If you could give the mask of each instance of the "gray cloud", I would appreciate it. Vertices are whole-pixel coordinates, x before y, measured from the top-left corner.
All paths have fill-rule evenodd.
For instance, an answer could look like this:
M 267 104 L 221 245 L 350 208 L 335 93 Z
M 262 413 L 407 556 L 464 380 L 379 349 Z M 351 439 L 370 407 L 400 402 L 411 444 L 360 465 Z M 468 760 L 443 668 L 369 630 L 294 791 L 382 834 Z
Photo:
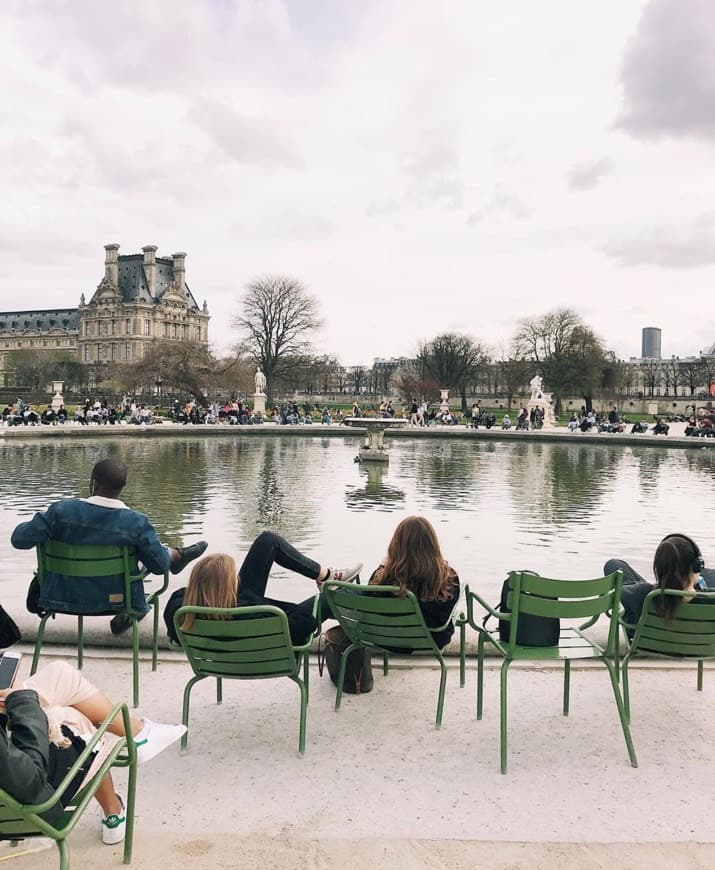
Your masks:
M 264 166 L 280 166 L 292 169 L 301 168 L 304 164 L 298 153 L 285 139 L 281 132 L 265 119 L 251 118 L 242 115 L 232 108 L 213 100 L 204 99 L 194 103 L 188 113 L 189 119 L 207 135 L 221 149 L 236 162 Z
M 533 212 L 517 195 L 500 192 L 493 195 L 481 209 L 470 214 L 466 221 L 467 226 L 474 227 L 484 223 L 504 223 L 510 221 L 527 219 Z
M 708 213 L 697 216 L 687 225 L 659 226 L 647 227 L 632 236 L 608 241 L 602 248 L 602 252 L 626 266 L 653 265 L 669 268 L 690 269 L 715 263 L 715 213 Z
M 602 159 L 577 164 L 571 168 L 568 174 L 568 181 L 570 189 L 580 191 L 592 189 L 597 186 L 603 176 L 613 173 L 614 167 L 613 161 L 609 158 L 600 158 Z
M 627 45 L 622 64 L 621 76 L 624 98 L 624 109 L 616 124 L 637 138 L 652 139 L 668 136 L 715 139 L 715 6 L 711 0 L 650 0 L 644 9 L 636 32 Z
M 464 183 L 459 155 L 454 147 L 450 145 L 435 144 L 407 158 L 404 165 L 405 172 L 410 180 L 405 199 L 407 204 L 419 207 L 425 206 L 451 210 L 461 208 L 464 200 Z

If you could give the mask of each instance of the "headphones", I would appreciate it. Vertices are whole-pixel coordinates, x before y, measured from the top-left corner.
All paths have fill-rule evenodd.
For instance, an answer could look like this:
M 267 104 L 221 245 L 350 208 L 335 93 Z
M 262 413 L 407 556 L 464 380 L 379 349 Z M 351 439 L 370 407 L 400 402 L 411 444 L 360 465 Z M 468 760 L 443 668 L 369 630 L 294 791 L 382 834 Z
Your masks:
M 693 573 L 701 574 L 705 567 L 705 561 L 697 544 L 688 536 L 682 533 L 672 533 L 665 536 L 661 542 L 662 543 L 673 538 L 680 538 L 685 540 L 691 545 L 693 552 L 692 568 Z

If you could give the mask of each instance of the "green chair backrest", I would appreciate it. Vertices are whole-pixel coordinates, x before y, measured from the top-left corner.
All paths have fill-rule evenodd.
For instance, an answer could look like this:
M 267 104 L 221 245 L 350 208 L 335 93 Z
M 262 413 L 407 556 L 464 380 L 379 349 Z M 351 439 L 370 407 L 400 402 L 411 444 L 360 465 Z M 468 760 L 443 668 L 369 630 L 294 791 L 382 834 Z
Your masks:
M 74 545 L 51 540 L 37 546 L 38 569 L 37 575 L 41 590 L 46 572 L 62 575 L 74 584 L 85 582 L 90 583 L 94 580 L 107 577 L 117 577 L 116 595 L 121 597 L 112 602 L 129 610 L 132 602 L 131 583 L 143 579 L 138 571 L 134 548 L 127 546 L 105 545 Z M 106 613 L 106 609 L 102 607 L 99 612 Z M 72 613 L 71 609 L 63 612 Z
M 38 545 L 38 575 L 41 583 L 43 574 L 47 571 L 73 578 L 94 578 L 118 575 L 130 576 L 136 565 L 132 548 L 125 546 L 101 545 L 73 545 L 55 541 L 49 541 Z
M 649 593 L 644 603 L 640 619 L 632 643 L 633 650 L 645 651 L 665 655 L 696 658 L 715 658 L 715 592 L 702 594 L 697 597 L 705 599 L 699 603 L 684 602 L 680 604 L 673 619 L 666 622 L 663 618 L 659 616 L 656 609 L 658 600 L 664 596 L 685 597 L 693 593 L 657 589 Z
M 261 605 L 225 609 L 190 606 L 181 607 L 173 617 L 177 635 L 185 651 L 192 669 L 197 676 L 214 676 L 244 679 L 292 676 L 298 674 L 298 662 L 291 640 L 286 613 L 276 607 Z M 184 615 L 192 612 L 196 617 L 190 629 L 185 631 L 181 625 Z
M 412 592 L 408 592 L 402 597 L 398 597 L 399 586 L 363 586 L 327 581 L 323 587 L 331 610 L 352 642 L 387 650 L 406 651 L 438 651 L 429 629 L 426 625 L 417 599 Z
M 507 605 L 512 611 L 506 616 L 511 623 L 510 639 L 506 647 L 515 648 L 518 629 L 518 621 L 521 614 L 554 618 L 588 620 L 592 625 L 602 614 L 610 613 L 610 621 L 607 650 L 612 653 L 616 647 L 618 636 L 618 614 L 623 572 L 617 571 L 604 577 L 591 580 L 565 580 L 551 579 L 524 572 L 510 572 Z

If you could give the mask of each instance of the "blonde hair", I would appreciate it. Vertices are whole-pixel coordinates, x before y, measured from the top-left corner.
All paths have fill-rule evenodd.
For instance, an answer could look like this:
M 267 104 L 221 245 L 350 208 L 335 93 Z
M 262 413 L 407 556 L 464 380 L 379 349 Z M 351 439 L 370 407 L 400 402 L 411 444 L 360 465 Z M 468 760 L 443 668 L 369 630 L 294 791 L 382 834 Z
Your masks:
M 196 606 L 218 608 L 231 608 L 236 606 L 238 583 L 236 563 L 229 554 L 215 554 L 205 557 L 197 562 L 192 570 L 184 598 L 183 606 Z M 180 627 L 186 631 L 190 630 L 196 618 L 194 614 L 185 614 Z M 210 616 L 205 618 L 221 619 L 221 616 Z

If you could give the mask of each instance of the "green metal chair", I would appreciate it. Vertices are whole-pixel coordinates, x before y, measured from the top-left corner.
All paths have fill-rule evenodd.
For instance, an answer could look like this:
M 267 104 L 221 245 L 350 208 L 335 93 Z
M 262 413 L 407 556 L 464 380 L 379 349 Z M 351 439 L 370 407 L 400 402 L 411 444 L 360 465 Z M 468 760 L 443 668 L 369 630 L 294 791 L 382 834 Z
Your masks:
M 297 684 L 300 690 L 299 756 L 303 757 L 305 750 L 307 707 L 309 699 L 309 654 L 314 634 L 302 645 L 292 645 L 286 613 L 274 606 L 262 605 L 222 609 L 190 606 L 182 607 L 175 613 L 174 622 L 177 634 L 194 674 L 185 687 L 183 698 L 182 721 L 188 728 L 181 742 L 182 749 L 187 748 L 190 693 L 196 683 L 208 677 L 216 677 L 217 705 L 222 702 L 222 679 L 254 680 L 287 677 Z M 195 613 L 195 620 L 189 631 L 180 627 L 184 614 Z M 319 598 L 317 595 L 314 612 L 318 621 Z M 300 675 L 301 665 L 303 669 L 302 680 Z
M 36 574 L 41 590 L 45 573 L 50 572 L 63 575 L 76 583 L 92 583 L 96 578 L 123 575 L 123 586 L 122 591 L 125 607 L 120 610 L 106 610 L 93 614 L 69 613 L 78 617 L 78 670 L 83 668 L 84 616 L 113 616 L 120 612 L 126 614 L 131 622 L 133 649 L 133 706 L 137 707 L 139 703 L 139 649 L 138 614 L 132 609 L 131 584 L 137 582 L 143 582 L 148 575 L 146 571 L 137 573 L 133 548 L 125 546 L 73 545 L 54 541 L 49 541 L 37 546 L 38 565 Z M 158 603 L 159 597 L 168 587 L 169 575 L 165 572 L 162 586 L 151 594 L 147 600 L 153 611 L 152 669 L 156 672 L 158 652 L 159 614 Z M 40 620 L 30 674 L 36 673 L 47 621 L 58 613 L 66 615 L 66 611 L 48 611 Z
M 0 840 L 16 840 L 35 837 L 49 837 L 56 842 L 60 857 L 60 870 L 69 870 L 70 864 L 67 839 L 95 794 L 107 772 L 113 767 L 129 767 L 126 809 L 126 831 L 124 843 L 123 860 L 125 864 L 131 863 L 133 840 L 136 782 L 137 774 L 136 747 L 134 741 L 118 738 L 100 767 L 72 798 L 70 803 L 53 822 L 49 822 L 42 816 L 61 808 L 61 798 L 90 756 L 111 723 L 118 714 L 122 715 L 126 734 L 131 734 L 131 721 L 126 704 L 117 704 L 104 721 L 50 797 L 44 803 L 32 805 L 22 804 L 0 788 Z
M 697 691 L 703 691 L 703 660 L 715 658 L 715 592 L 698 593 L 698 598 L 707 601 L 698 604 L 686 602 L 680 604 L 673 619 L 666 622 L 657 613 L 655 608 L 658 599 L 664 596 L 681 597 L 692 597 L 692 592 L 655 589 L 645 599 L 639 621 L 635 626 L 619 620 L 627 635 L 633 633 L 627 652 L 622 662 L 623 692 L 626 716 L 630 723 L 629 670 L 630 661 L 636 653 L 643 652 L 652 655 L 697 661 Z
M 482 719 L 484 660 L 485 642 L 490 642 L 503 659 L 501 667 L 500 737 L 501 773 L 507 772 L 507 680 L 509 668 L 514 661 L 564 661 L 563 715 L 569 715 L 570 666 L 571 660 L 594 659 L 601 661 L 608 670 L 631 765 L 637 768 L 637 760 L 619 687 L 618 658 L 618 612 L 623 574 L 619 571 L 603 578 L 591 580 L 553 580 L 522 572 L 511 572 L 509 576 L 508 613 L 499 613 L 467 586 L 465 590 L 467 615 L 458 620 L 460 631 L 460 668 L 463 675 L 466 655 L 466 624 L 478 631 L 477 668 L 477 719 Z M 586 623 L 578 627 L 562 627 L 558 645 L 547 647 L 527 647 L 516 643 L 520 614 L 567 619 L 588 619 Z M 488 630 L 474 618 L 474 602 L 478 602 L 492 617 L 510 622 L 510 638 L 508 642 L 501 641 L 497 630 Z M 608 639 L 605 648 L 583 632 L 604 615 L 609 619 Z
M 365 647 L 383 653 L 383 675 L 389 674 L 389 653 L 419 653 L 433 655 L 440 665 L 441 673 L 435 725 L 437 729 L 441 727 L 447 671 L 441 651 L 435 644 L 432 633 L 425 623 L 418 600 L 412 592 L 408 592 L 402 597 L 398 597 L 399 586 L 362 586 L 334 581 L 326 581 L 323 585 L 327 601 L 334 616 L 340 624 L 350 642 L 341 659 L 335 705 L 335 711 L 340 709 L 347 658 L 354 649 Z M 452 616 L 446 623 L 433 631 L 444 631 L 452 621 Z

